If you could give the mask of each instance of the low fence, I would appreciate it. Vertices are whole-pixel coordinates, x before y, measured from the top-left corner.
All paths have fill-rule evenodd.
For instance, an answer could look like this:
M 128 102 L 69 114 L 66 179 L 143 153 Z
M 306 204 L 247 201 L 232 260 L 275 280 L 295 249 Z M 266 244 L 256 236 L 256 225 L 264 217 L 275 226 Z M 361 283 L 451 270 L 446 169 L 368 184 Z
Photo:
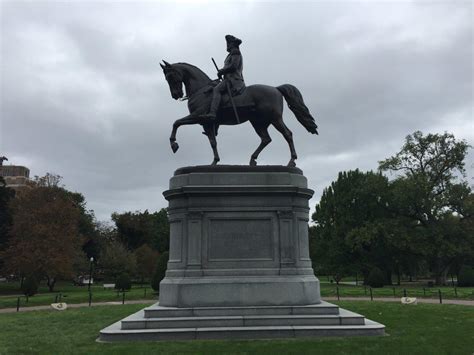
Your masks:
M 85 303 L 91 306 L 95 302 L 120 302 L 124 305 L 127 300 L 148 299 L 152 300 L 157 298 L 157 294 L 149 287 L 144 287 L 142 288 L 133 288 L 130 290 L 123 291 L 119 290 L 106 290 L 110 292 L 105 293 L 104 291 L 94 293 L 94 288 L 89 292 L 74 292 L 68 293 L 60 292 L 48 294 L 38 294 L 34 296 L 28 297 L 23 296 L 14 298 L 12 296 L 8 305 L 4 305 L 0 308 L 12 308 L 15 301 L 17 313 L 22 307 L 42 306 L 54 303 L 67 303 L 74 304 Z
M 322 284 L 321 287 L 321 293 L 322 297 L 329 296 L 335 297 L 338 299 L 345 297 L 368 297 L 372 300 L 375 298 L 384 298 L 391 297 L 395 298 L 406 297 L 410 297 L 438 299 L 441 304 L 443 299 L 455 299 L 474 300 L 474 289 L 470 288 L 460 288 L 456 287 L 450 288 L 435 288 L 427 287 L 415 288 L 411 287 L 407 288 L 386 286 L 382 288 L 374 288 L 367 286 L 356 286 L 332 285 L 330 286 Z

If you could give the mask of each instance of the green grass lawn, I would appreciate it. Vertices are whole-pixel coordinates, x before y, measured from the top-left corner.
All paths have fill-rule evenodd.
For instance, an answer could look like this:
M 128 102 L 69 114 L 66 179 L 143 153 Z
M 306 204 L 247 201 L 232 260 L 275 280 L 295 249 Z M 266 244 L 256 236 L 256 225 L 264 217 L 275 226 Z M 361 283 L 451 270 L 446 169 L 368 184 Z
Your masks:
M 93 353 L 116 354 L 182 353 L 191 354 L 365 354 L 472 354 L 474 350 L 474 307 L 450 305 L 435 305 L 421 304 L 414 306 L 403 306 L 399 304 L 364 302 L 342 302 L 337 302 L 340 306 L 365 315 L 366 317 L 385 324 L 388 336 L 382 337 L 326 338 L 313 338 L 286 340 L 232 341 L 202 341 L 115 343 L 95 343 L 100 329 L 142 308 L 142 305 L 106 306 L 88 308 L 72 309 L 62 312 L 40 311 L 6 314 L 0 315 L 0 354 L 89 354 Z

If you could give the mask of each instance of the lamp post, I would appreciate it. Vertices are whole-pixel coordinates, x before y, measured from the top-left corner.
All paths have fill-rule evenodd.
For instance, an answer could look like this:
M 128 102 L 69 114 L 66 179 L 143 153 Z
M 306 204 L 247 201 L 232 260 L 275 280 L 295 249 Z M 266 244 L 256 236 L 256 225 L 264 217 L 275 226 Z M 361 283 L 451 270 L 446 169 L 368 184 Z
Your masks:
M 94 258 L 92 256 L 90 259 L 90 269 L 88 285 L 88 291 L 90 292 L 92 276 L 92 271 Z

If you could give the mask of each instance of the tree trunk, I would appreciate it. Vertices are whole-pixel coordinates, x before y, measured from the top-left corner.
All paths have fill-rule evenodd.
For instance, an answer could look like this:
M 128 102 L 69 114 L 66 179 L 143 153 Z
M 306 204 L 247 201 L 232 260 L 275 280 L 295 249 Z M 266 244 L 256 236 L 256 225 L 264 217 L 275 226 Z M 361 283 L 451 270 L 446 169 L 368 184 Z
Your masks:
M 392 285 L 392 271 L 388 269 L 385 272 L 386 277 L 386 281 L 387 285 Z
M 449 266 L 443 267 L 445 268 L 438 267 L 436 271 L 435 282 L 435 284 L 440 286 L 445 285 L 446 285 L 447 276 L 450 268 Z
M 54 290 L 54 288 L 56 280 L 54 277 L 47 277 L 47 285 L 49 289 L 49 292 L 53 292 Z

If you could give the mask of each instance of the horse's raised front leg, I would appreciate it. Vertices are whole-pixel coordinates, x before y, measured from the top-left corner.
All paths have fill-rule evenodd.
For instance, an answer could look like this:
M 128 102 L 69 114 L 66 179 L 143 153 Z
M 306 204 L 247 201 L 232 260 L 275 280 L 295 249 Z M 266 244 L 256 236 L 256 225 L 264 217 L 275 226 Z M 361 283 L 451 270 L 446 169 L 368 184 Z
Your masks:
M 190 115 L 187 116 L 177 120 L 173 123 L 173 127 L 172 132 L 170 138 L 170 142 L 171 148 L 174 154 L 179 148 L 179 146 L 176 140 L 177 129 L 181 126 L 184 125 L 190 125 L 199 123 L 199 119 L 197 117 Z
M 214 125 L 210 125 L 212 126 L 206 126 L 205 129 L 205 133 L 208 137 L 211 146 L 213 151 L 214 157 L 213 161 L 210 165 L 217 165 L 217 164 L 220 160 L 220 159 L 217 148 L 217 143 L 216 138 Z

